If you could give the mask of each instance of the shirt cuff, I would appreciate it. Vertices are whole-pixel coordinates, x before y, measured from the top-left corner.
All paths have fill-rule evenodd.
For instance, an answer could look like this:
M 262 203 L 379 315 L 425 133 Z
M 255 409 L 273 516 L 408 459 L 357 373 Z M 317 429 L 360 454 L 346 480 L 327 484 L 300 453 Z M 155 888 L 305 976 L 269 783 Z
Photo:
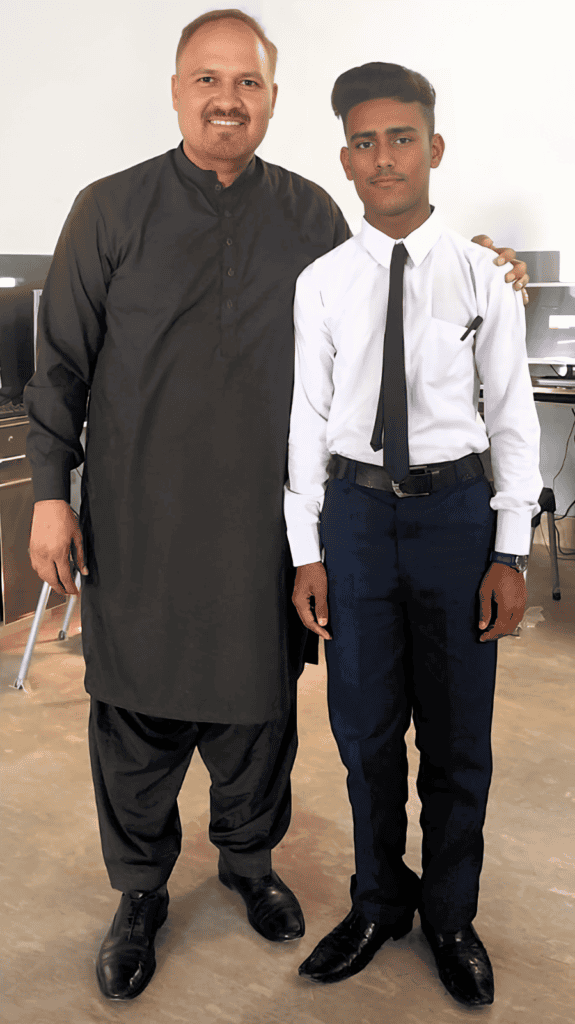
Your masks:
M 497 524 L 494 550 L 503 553 L 515 555 L 528 555 L 531 547 L 531 508 L 523 511 L 499 509 L 497 513 Z
M 312 563 L 322 561 L 322 550 L 319 535 L 319 523 L 299 525 L 296 530 L 288 530 L 288 540 L 290 547 L 294 567 Z
M 32 472 L 34 498 L 35 502 L 46 500 L 63 500 L 70 503 L 71 477 L 71 471 L 68 458 L 61 463 L 54 463 L 40 467 L 33 467 Z

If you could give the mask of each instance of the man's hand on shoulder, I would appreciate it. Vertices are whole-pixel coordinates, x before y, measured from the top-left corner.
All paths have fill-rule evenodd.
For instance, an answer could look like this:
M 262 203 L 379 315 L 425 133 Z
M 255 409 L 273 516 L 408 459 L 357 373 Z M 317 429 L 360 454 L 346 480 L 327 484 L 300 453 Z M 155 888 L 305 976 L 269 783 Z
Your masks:
M 325 569 L 322 561 L 301 565 L 297 569 L 292 600 L 304 625 L 309 629 L 325 639 L 331 639 L 330 635 L 324 627 L 328 621 L 327 591 L 328 587 Z
M 513 288 L 516 290 L 522 290 L 522 295 L 523 303 L 526 307 L 529 301 L 528 295 L 525 287 L 529 281 L 529 276 L 527 272 L 526 264 L 522 261 L 516 259 L 516 254 L 514 249 L 507 247 L 498 248 L 494 246 L 493 241 L 486 235 L 479 235 L 472 238 L 473 242 L 490 248 L 499 255 L 493 262 L 497 265 L 501 266 L 507 262 L 513 263 L 513 269 L 507 272 L 505 276 L 505 281 L 509 283 L 513 282 Z
M 78 595 L 71 568 L 71 549 L 74 544 L 77 565 L 83 575 L 89 574 L 85 564 L 81 532 L 77 518 L 67 501 L 54 499 L 35 502 L 30 541 L 30 558 L 32 566 L 42 580 L 47 583 L 57 592 L 63 595 Z

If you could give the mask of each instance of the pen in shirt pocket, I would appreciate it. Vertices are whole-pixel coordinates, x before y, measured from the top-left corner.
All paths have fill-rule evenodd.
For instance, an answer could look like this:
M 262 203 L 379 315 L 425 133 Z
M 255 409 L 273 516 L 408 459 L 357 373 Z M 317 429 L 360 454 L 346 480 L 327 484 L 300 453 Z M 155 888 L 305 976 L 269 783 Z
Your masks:
M 465 340 L 472 331 L 476 331 L 477 329 L 483 321 L 482 317 L 478 315 L 466 329 L 460 340 Z

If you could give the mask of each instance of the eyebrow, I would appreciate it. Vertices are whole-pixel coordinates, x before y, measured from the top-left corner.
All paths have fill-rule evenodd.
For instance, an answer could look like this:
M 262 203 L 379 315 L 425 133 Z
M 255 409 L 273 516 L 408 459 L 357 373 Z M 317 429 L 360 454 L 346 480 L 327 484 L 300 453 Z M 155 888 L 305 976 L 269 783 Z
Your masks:
M 419 134 L 418 130 L 412 126 L 401 126 L 397 127 L 389 128 L 385 130 L 385 135 L 390 135 L 401 134 L 410 131 Z M 355 133 L 350 137 L 350 142 L 360 138 L 375 138 L 377 134 L 373 129 L 372 131 L 367 131 Z
M 212 76 L 218 74 L 218 69 L 203 68 L 202 67 L 192 70 L 191 75 L 194 76 L 198 75 L 205 76 L 207 75 Z M 260 71 L 245 71 L 247 72 L 241 72 L 241 78 L 253 78 L 264 79 Z

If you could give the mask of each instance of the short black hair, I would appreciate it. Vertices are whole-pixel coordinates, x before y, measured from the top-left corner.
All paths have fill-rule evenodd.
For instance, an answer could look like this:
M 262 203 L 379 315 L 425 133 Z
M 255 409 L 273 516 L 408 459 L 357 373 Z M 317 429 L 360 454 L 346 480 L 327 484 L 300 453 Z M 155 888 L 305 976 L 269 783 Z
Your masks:
M 335 115 L 342 118 L 344 131 L 349 111 L 355 106 L 370 99 L 395 98 L 405 103 L 417 101 L 422 107 L 424 116 L 428 124 L 430 139 L 434 133 L 434 111 L 436 95 L 434 88 L 423 75 L 396 64 L 377 62 L 372 62 L 348 70 L 338 77 L 332 90 L 331 101 Z

